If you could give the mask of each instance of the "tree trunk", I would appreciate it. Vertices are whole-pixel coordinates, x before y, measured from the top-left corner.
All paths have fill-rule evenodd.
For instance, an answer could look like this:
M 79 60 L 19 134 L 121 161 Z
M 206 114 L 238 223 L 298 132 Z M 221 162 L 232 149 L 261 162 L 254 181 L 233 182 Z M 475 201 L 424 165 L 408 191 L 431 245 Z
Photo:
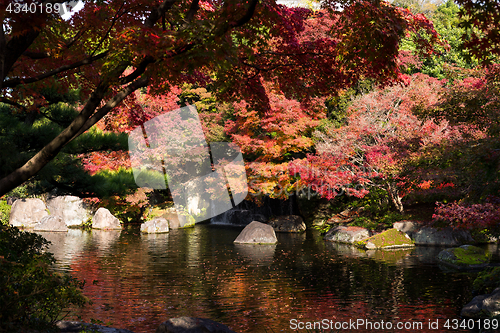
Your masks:
M 395 184 L 391 182 L 387 182 L 387 191 L 391 200 L 391 201 L 395 207 L 400 213 L 404 213 L 404 208 L 402 203 L 401 198 L 399 195 L 399 190 Z

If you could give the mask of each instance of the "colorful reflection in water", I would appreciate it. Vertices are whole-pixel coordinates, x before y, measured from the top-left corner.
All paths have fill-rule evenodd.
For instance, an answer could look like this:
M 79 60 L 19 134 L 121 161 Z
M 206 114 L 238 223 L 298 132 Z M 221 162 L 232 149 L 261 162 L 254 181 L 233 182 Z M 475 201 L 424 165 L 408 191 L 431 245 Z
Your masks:
M 94 319 L 136 332 L 154 332 L 160 323 L 172 317 L 189 316 L 208 318 L 225 324 L 237 332 L 292 332 L 300 323 L 325 320 L 337 322 L 361 319 L 373 322 L 422 322 L 424 326 L 439 319 L 441 325 L 448 319 L 459 318 L 460 308 L 471 299 L 471 287 L 475 274 L 454 273 L 442 270 L 433 260 L 440 248 L 419 248 L 412 250 L 364 252 L 351 247 L 325 242 L 313 231 L 300 235 L 278 234 L 279 243 L 274 246 L 256 246 L 236 245 L 232 243 L 242 229 L 209 225 L 197 225 L 194 229 L 174 230 L 167 234 L 141 235 L 136 229 L 119 232 L 70 230 L 67 234 L 55 233 L 42 233 L 53 243 L 50 249 L 56 256 L 58 269 L 67 271 L 86 282 L 85 293 L 94 303 L 74 314 L 89 322 Z M 378 332 L 406 332 L 393 329 Z M 372 331 L 362 327 L 354 332 Z M 432 332 L 450 332 L 443 328 Z

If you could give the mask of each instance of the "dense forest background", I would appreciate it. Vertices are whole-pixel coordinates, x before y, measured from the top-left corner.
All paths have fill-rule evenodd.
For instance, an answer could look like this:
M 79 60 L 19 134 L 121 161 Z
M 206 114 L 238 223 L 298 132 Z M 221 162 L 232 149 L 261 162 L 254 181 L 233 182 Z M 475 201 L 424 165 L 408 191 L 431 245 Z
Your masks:
M 498 13 L 493 1 L 480 8 L 468 1 L 446 2 L 399 0 L 392 2 L 346 2 L 340 11 L 333 3 L 309 1 L 293 8 L 250 1 L 240 7 L 214 1 L 193 1 L 190 6 L 158 1 L 158 14 L 140 2 L 90 2 L 69 20 L 26 12 L 14 13 L 3 3 L 5 52 L 11 50 L 11 70 L 3 72 L 3 95 L 0 106 L 1 198 L 38 196 L 50 192 L 82 196 L 97 205 L 108 206 L 126 222 L 138 222 L 144 219 L 145 207 L 169 200 L 169 191 L 140 189 L 135 183 L 127 150 L 128 132 L 156 116 L 192 103 L 198 108 L 208 142 L 235 142 L 243 152 L 249 180 L 249 200 L 259 201 L 263 196 L 285 199 L 288 195 L 310 193 L 329 200 L 334 210 L 362 207 L 368 212 L 358 223 L 384 226 L 404 217 L 406 207 L 421 205 L 434 209 L 433 222 L 464 228 L 494 229 L 498 221 L 498 135 L 499 81 L 497 26 L 491 23 Z M 234 16 L 234 22 L 221 20 L 222 13 Z M 150 16 L 136 17 L 142 11 Z M 32 18 L 30 26 L 22 25 Z

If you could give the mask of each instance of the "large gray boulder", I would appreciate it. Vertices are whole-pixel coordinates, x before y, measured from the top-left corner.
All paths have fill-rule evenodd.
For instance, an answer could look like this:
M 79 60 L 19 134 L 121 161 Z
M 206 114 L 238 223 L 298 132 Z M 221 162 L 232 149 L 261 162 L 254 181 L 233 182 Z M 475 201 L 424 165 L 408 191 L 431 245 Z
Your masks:
M 42 218 L 42 219 L 39 223 L 34 226 L 34 231 L 41 231 L 62 232 L 67 232 L 68 228 L 66 224 L 62 221 L 61 217 L 49 215 Z
M 462 309 L 460 314 L 462 317 L 473 318 L 483 318 L 494 317 L 500 315 L 500 288 L 496 288 L 491 294 L 481 295 L 474 297 L 472 301 L 465 305 Z
M 227 326 L 217 322 L 207 319 L 188 317 L 180 317 L 178 318 L 172 318 L 165 322 L 160 325 L 156 331 L 156 333 L 236 333 Z
M 288 215 L 284 216 L 280 216 L 273 219 L 267 223 L 273 228 L 275 232 L 283 232 L 298 233 L 302 232 L 306 230 L 306 226 L 303 220 L 300 216 L 294 215 Z
M 338 226 L 329 230 L 325 236 L 324 235 L 324 240 L 341 243 L 351 244 L 355 244 L 371 236 L 370 231 L 366 229 L 361 227 L 349 226 Z
M 253 221 L 242 230 L 242 231 L 234 241 L 234 243 L 247 244 L 273 244 L 277 243 L 277 239 L 274 230 L 271 226 L 257 221 Z
M 48 216 L 49 214 L 44 203 L 41 199 L 33 198 L 26 199 L 20 199 L 16 200 L 12 206 L 9 219 L 9 223 L 13 226 L 24 228 L 32 228 L 41 221 L 43 217 Z
M 92 227 L 94 229 L 116 230 L 120 230 L 123 228 L 122 227 L 119 220 L 111 214 L 109 210 L 105 208 L 102 207 L 98 209 L 93 218 Z
M 412 238 L 413 236 L 418 230 L 420 226 L 420 223 L 412 221 L 404 220 L 402 221 L 396 222 L 393 224 L 393 228 L 397 230 L 405 233 L 410 237 Z
M 490 260 L 490 255 L 482 249 L 471 245 L 464 245 L 459 247 L 455 248 L 446 249 L 440 252 L 438 256 L 438 260 L 442 263 L 457 269 L 472 269 L 481 268 L 487 266 Z
M 153 219 L 142 224 L 140 229 L 142 233 L 168 233 L 169 231 L 169 223 L 166 219 L 161 217 L 158 217 Z
M 464 230 L 459 230 L 451 228 L 438 229 L 431 227 L 424 227 L 413 234 L 415 245 L 424 245 L 447 246 L 459 246 L 467 244 L 471 244 L 476 243 L 468 231 Z
M 238 226 L 238 225 L 245 226 L 251 223 L 252 221 L 267 222 L 268 218 L 267 218 L 262 214 L 254 212 L 251 210 L 237 208 L 233 208 L 223 213 L 211 218 L 211 224 L 229 224 L 233 225 Z
M 47 201 L 47 207 L 51 215 L 61 217 L 62 221 L 68 226 L 80 226 L 87 222 L 91 217 L 91 213 L 90 211 L 81 198 L 74 196 L 57 196 Z

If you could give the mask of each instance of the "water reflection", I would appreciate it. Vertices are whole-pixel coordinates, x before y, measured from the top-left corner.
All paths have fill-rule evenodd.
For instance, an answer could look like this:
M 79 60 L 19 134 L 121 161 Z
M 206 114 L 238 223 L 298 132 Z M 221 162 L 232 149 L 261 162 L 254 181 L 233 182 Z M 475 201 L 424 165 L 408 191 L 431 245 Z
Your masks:
M 278 234 L 278 244 L 270 246 L 234 245 L 233 241 L 242 229 L 200 224 L 193 229 L 173 230 L 169 234 L 141 235 L 137 230 L 85 232 L 71 229 L 67 234 L 55 233 L 42 233 L 53 243 L 50 249 L 58 260 L 58 269 L 69 271 L 80 279 L 86 279 L 85 294 L 93 300 L 93 304 L 76 312 L 85 320 L 98 319 L 135 332 L 154 332 L 160 323 L 172 317 L 185 316 L 203 317 L 222 322 L 238 332 L 291 332 L 290 319 L 348 321 L 352 319 L 426 321 L 438 318 L 458 318 L 461 306 L 471 299 L 471 287 L 475 274 L 445 273 L 435 264 L 434 258 L 441 249 L 422 248 L 387 251 L 362 251 L 353 247 L 325 242 L 313 232 L 296 235 Z
M 268 266 L 273 262 L 276 245 L 264 245 L 242 244 L 235 244 L 235 252 L 240 255 L 244 258 L 249 260 L 252 266 Z

